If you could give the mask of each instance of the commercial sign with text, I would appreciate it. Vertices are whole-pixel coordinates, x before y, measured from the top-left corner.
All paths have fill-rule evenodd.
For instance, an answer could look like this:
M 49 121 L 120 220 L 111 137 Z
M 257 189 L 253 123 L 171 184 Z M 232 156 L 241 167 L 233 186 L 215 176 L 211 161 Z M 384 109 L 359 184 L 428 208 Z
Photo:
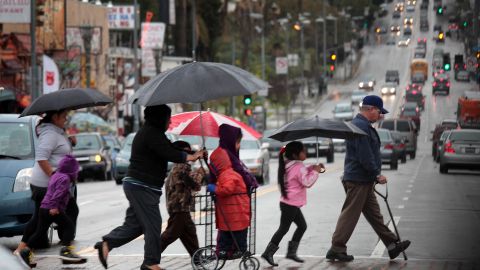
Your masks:
M 124 5 L 126 6 L 114 6 L 108 9 L 108 19 L 109 29 L 133 29 L 134 27 L 134 8 L 133 4 L 132 6 Z
M 30 23 L 30 8 L 31 10 L 30 0 L 0 0 L 0 23 Z

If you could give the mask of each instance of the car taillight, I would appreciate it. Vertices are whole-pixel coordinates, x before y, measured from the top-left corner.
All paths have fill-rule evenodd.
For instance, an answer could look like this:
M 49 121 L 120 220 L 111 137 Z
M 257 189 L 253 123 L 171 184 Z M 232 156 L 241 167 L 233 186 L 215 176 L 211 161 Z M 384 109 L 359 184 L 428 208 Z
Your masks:
M 402 149 L 406 146 L 404 145 L 406 144 L 402 143 L 400 145 L 399 143 L 399 148 Z
M 433 87 L 437 87 L 437 82 L 433 82 Z
M 457 69 L 458 69 L 458 64 L 455 64 L 454 68 Z
M 386 144 L 384 147 L 384 149 L 387 149 L 392 150 L 394 148 L 393 144 Z
M 450 83 L 448 81 L 446 84 L 447 87 L 450 87 Z
M 444 152 L 449 153 L 455 153 L 455 150 L 453 149 L 451 141 L 447 141 L 445 144 L 444 148 Z

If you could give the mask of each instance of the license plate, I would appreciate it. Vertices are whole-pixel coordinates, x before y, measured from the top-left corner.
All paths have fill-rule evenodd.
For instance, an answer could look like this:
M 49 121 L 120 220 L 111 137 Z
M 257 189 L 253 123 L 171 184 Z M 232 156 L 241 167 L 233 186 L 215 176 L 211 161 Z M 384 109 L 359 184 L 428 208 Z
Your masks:
M 314 148 L 310 148 L 306 150 L 308 151 L 306 152 L 311 153 L 315 153 L 316 152 Z
M 470 147 L 466 147 L 468 148 L 465 148 L 465 153 L 470 154 L 471 154 L 475 153 L 475 148 Z

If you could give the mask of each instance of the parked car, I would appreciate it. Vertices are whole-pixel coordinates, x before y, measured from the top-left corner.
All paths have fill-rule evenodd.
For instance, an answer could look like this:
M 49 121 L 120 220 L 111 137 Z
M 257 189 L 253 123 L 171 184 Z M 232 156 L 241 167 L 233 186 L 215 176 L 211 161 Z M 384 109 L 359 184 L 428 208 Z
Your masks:
M 379 122 L 378 128 L 380 128 L 397 131 L 405 138 L 406 147 L 406 151 L 410 158 L 414 159 L 416 155 L 418 130 L 415 125 L 414 121 L 407 119 L 386 119 Z
M 382 164 L 388 164 L 390 165 L 390 169 L 395 170 L 399 169 L 398 168 L 398 159 L 397 154 L 395 151 L 393 138 L 389 130 L 385 129 L 377 129 L 377 132 L 379 136 L 381 145 L 380 151 L 381 153 L 381 158 Z
M 439 92 L 442 92 L 446 94 L 447 95 L 449 95 L 450 89 L 450 82 L 448 74 L 444 73 L 440 73 L 436 76 L 434 77 L 434 81 L 432 84 L 432 94 L 435 95 Z
M 359 89 L 365 89 L 363 90 L 373 91 L 374 89 L 375 83 L 376 85 L 376 80 L 374 78 L 367 76 L 360 81 L 358 85 Z
M 438 145 L 441 137 L 444 131 L 459 128 L 459 124 L 457 120 L 455 119 L 446 119 L 441 122 L 441 124 L 436 125 L 434 130 L 432 132 L 431 130 L 432 136 L 431 140 L 432 142 L 432 156 L 435 161 L 438 159 Z
M 270 129 L 272 130 L 265 130 L 261 139 L 262 144 L 264 143 L 268 143 L 267 147 L 270 153 L 270 156 L 273 157 L 278 157 L 280 149 L 285 145 L 286 145 L 287 142 L 282 142 L 269 138 L 274 132 L 276 130 Z
M 402 106 L 400 111 L 399 118 L 404 119 L 409 119 L 413 120 L 418 130 L 420 130 L 421 118 L 420 109 L 417 104 L 416 102 L 407 102 Z
M 443 146 L 443 151 L 440 152 L 440 173 L 447 173 L 450 168 L 466 169 L 475 170 L 480 170 L 480 130 L 472 129 L 464 129 L 460 130 L 452 130 L 449 133 Z
M 334 161 L 334 148 L 332 139 L 328 138 L 318 137 L 310 137 L 299 140 L 304 144 L 304 145 L 307 151 L 307 157 L 316 157 L 317 155 L 317 148 L 318 150 L 318 157 L 326 157 L 327 161 L 327 163 L 333 163 Z
M 381 88 L 381 94 L 384 95 L 396 95 L 396 90 L 397 84 L 392 82 L 388 82 L 390 83 L 385 83 Z
M 399 71 L 397 70 L 387 70 L 386 73 L 385 78 L 385 82 L 393 82 L 397 84 L 398 86 L 400 78 Z
M 112 165 L 110 149 L 105 140 L 100 133 L 91 132 L 93 133 L 79 133 L 75 135 L 77 142 L 73 149 L 73 155 L 80 164 L 79 181 L 83 180 L 87 177 L 94 177 L 94 179 L 108 180 L 112 178 Z
M 346 121 L 350 121 L 353 119 L 354 115 L 354 110 L 351 104 L 352 103 L 339 103 L 337 104 L 336 104 L 334 109 L 333 112 L 332 110 L 334 119 Z
M 397 153 L 397 157 L 401 160 L 401 163 L 406 163 L 407 154 L 406 149 L 406 147 L 407 139 L 404 138 L 400 132 L 395 131 L 391 130 L 393 131 L 390 131 L 393 139 L 394 141 L 394 149 Z
M 352 105 L 359 104 L 367 94 L 364 90 L 354 90 L 351 95 L 351 101 Z
M 22 235 L 26 224 L 30 219 L 34 211 L 34 203 L 31 199 L 30 182 L 32 175 L 32 171 L 35 161 L 35 147 L 37 142 L 34 132 L 38 117 L 26 117 L 18 118 L 19 114 L 0 114 L 0 215 L 0 237 L 9 237 L 18 235 Z
M 112 164 L 112 176 L 115 180 L 114 172 L 115 174 L 116 168 L 116 157 L 120 151 L 121 147 L 121 144 L 117 137 L 112 135 L 102 135 L 102 136 L 109 147 L 110 149 L 110 157 Z
M 340 139 L 334 138 L 332 140 L 334 147 L 334 152 L 345 152 L 346 150 L 346 143 L 344 139 Z
M 124 140 L 122 148 L 116 156 L 116 166 L 115 170 L 113 174 L 115 180 L 117 184 L 122 184 L 122 180 L 126 175 L 130 162 L 131 150 L 134 138 L 136 133 L 130 133 Z M 178 138 L 172 134 L 167 132 L 165 134 L 170 141 L 174 141 Z M 168 173 L 174 164 L 168 162 L 167 171 Z M 196 147 L 194 144 L 192 147 Z

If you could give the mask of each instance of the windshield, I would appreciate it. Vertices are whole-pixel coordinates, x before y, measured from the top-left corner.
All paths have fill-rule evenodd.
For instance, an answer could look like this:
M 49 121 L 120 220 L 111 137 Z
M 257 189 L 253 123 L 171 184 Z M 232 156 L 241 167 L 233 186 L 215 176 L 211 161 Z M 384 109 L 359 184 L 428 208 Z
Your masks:
M 478 138 L 480 138 L 480 132 L 453 132 L 449 138 L 449 139 L 453 141 L 457 140 L 464 141 L 478 141 Z
M 392 121 L 383 121 L 381 125 L 381 128 L 390 130 L 394 130 L 394 122 Z
M 417 114 L 415 110 L 406 110 L 404 111 L 403 111 L 402 115 L 405 116 L 416 116 Z
M 410 127 L 408 122 L 406 121 L 397 121 L 397 130 L 401 132 L 410 132 Z
M 94 135 L 76 135 L 77 143 L 73 149 L 76 150 L 97 150 L 101 148 L 101 145 L 98 136 Z
M 390 141 L 392 140 L 389 132 L 384 130 L 377 130 L 378 136 L 379 134 L 380 141 Z
M 32 159 L 34 156 L 34 148 L 32 143 L 31 130 L 30 126 L 26 123 L 6 123 L 2 122 L 0 125 L 0 156 L 8 156 L 20 159 Z
M 348 105 L 337 105 L 335 108 L 335 113 L 351 112 L 352 110 L 352 108 Z

